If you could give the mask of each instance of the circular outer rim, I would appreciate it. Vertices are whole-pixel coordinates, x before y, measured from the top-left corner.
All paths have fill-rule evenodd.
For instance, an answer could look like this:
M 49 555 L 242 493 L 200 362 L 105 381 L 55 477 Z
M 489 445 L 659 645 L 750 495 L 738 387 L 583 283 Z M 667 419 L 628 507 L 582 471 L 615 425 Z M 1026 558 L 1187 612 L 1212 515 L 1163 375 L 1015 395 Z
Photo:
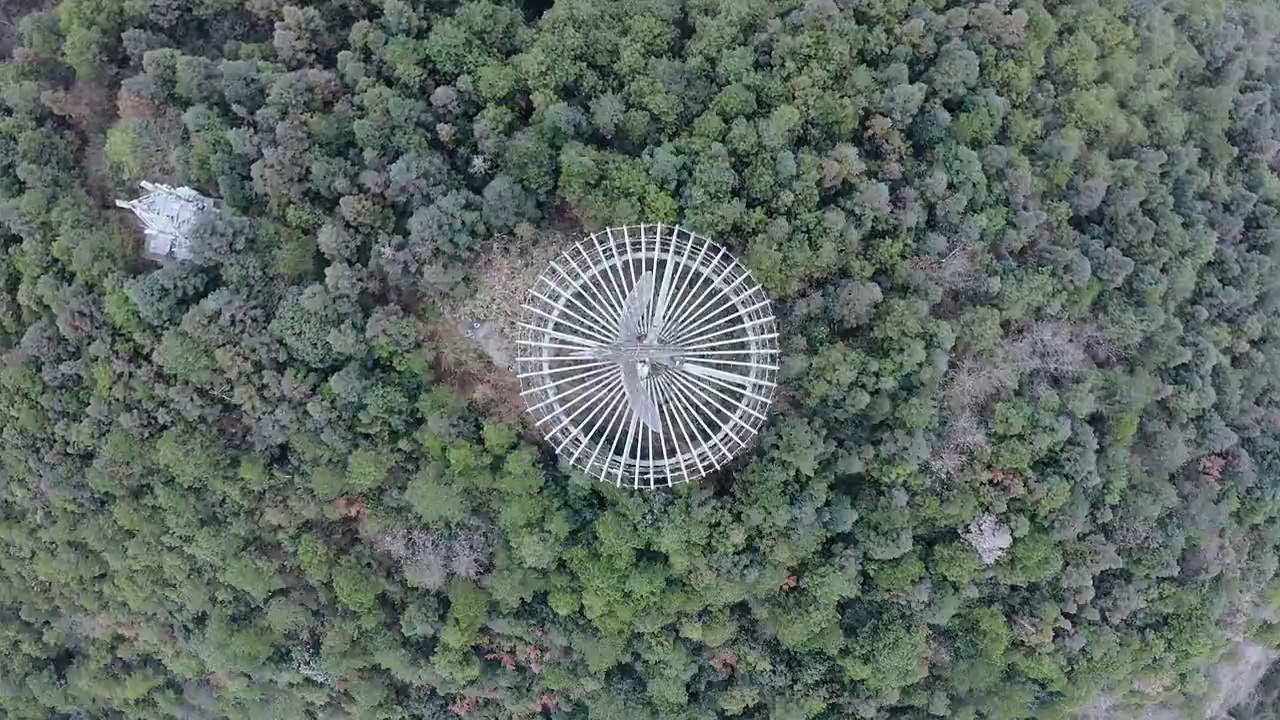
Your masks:
M 779 366 L 778 332 L 770 298 L 734 254 L 706 237 L 676 225 L 644 223 L 610 228 L 590 235 L 551 262 L 528 292 L 517 345 L 516 368 L 523 398 L 536 426 L 561 458 L 586 474 L 622 487 L 655 488 L 696 480 L 725 465 L 749 445 L 765 419 L 773 398 Z M 625 308 L 647 279 L 652 287 L 641 325 L 661 341 L 697 347 L 675 370 L 666 370 L 641 381 L 654 404 L 658 434 L 638 416 L 624 389 L 622 362 L 583 357 L 579 344 L 601 346 L 618 338 Z M 736 360 L 719 357 L 730 353 L 713 346 L 730 341 Z M 663 307 L 680 323 L 665 323 L 656 316 Z M 641 458 L 643 447 L 653 451 L 655 444 L 663 451 Z M 728 383 L 726 371 L 743 378 Z

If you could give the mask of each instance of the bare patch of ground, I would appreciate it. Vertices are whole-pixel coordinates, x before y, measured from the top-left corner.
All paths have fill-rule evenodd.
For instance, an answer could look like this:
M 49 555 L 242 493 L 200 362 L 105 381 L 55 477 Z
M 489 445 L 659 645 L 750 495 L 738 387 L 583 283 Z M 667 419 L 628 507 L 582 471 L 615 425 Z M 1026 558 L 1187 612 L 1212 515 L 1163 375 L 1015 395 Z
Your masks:
M 1110 696 L 1101 696 L 1081 711 L 1080 717 L 1085 720 L 1228 720 L 1230 710 L 1248 701 L 1274 663 L 1280 659 L 1280 650 L 1245 640 L 1240 642 L 1215 665 L 1211 671 L 1214 689 L 1207 700 L 1203 714 L 1190 712 L 1167 704 L 1156 703 L 1140 706 L 1121 702 Z
M 1280 658 L 1280 653 L 1276 649 L 1256 644 L 1246 640 L 1237 644 L 1234 654 L 1234 659 L 1219 663 L 1214 669 L 1213 674 L 1216 686 L 1216 695 L 1210 703 L 1206 715 L 1210 720 L 1224 717 L 1227 711 L 1248 700 L 1273 664 Z
M 422 329 L 436 350 L 434 365 L 437 376 L 467 394 L 482 410 L 513 423 L 522 423 L 525 416 L 520 387 L 513 368 L 518 327 L 527 293 L 551 260 L 576 242 L 578 237 L 555 231 L 545 231 L 537 238 L 496 237 L 482 250 L 469 277 L 475 291 L 465 298 L 445 305 L 438 316 L 425 322 Z
M 463 333 L 462 324 L 445 317 L 424 323 L 421 329 L 435 353 L 433 360 L 433 371 L 438 379 L 449 384 L 468 397 L 484 412 L 512 423 L 519 423 L 522 419 L 524 407 L 520 397 L 520 386 L 514 374 L 505 367 L 497 367 L 481 348 Z
M 480 323 L 491 328 L 502 342 L 513 344 L 517 336 L 517 323 L 524 312 L 522 307 L 529 290 L 549 263 L 579 239 L 575 236 L 548 230 L 533 244 L 525 240 L 504 236 L 496 238 L 484 248 L 470 276 L 475 285 L 474 295 L 444 308 L 446 315 L 459 322 Z

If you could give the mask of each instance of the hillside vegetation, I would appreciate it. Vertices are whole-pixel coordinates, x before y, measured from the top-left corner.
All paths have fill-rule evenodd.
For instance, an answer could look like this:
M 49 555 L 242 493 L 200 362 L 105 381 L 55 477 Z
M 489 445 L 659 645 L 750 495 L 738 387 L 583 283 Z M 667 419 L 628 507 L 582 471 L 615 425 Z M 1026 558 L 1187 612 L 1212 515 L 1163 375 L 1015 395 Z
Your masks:
M 1280 7 L 1260 0 L 554 0 L 192 0 L 68 0 L 15 21 L 0 86 L 0 717 L 12 720 L 554 718 L 562 720 L 1063 719 L 1106 706 L 1121 718 L 1152 702 L 1201 714 L 1215 696 L 1213 666 L 1235 641 L 1275 645 L 1280 503 Z M 785 364 L 775 412 L 749 457 L 705 483 L 650 494 L 616 490 L 573 473 L 514 415 L 477 400 L 474 377 L 502 375 L 459 359 L 445 311 L 480 293 L 492 252 L 537 251 L 560 234 L 644 221 L 685 224 L 738 251 L 777 301 Z M 159 265 L 141 259 L 139 228 L 111 199 L 135 196 L 139 179 L 193 186 L 221 203 L 196 231 L 192 261 Z

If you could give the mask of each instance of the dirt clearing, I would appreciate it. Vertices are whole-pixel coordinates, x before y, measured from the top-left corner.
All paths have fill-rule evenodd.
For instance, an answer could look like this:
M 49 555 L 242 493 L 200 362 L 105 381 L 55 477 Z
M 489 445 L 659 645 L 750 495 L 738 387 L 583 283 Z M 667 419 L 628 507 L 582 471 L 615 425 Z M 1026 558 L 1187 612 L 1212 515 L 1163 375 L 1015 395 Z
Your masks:
M 578 236 L 544 230 L 533 244 L 529 240 L 503 236 L 493 239 L 480 253 L 469 276 L 474 292 L 464 299 L 445 305 L 438 316 L 426 321 L 424 330 L 436 351 L 435 366 L 438 377 L 463 391 L 483 410 L 511 422 L 523 423 L 524 407 L 513 366 L 518 327 L 527 293 L 550 262 L 577 241 Z

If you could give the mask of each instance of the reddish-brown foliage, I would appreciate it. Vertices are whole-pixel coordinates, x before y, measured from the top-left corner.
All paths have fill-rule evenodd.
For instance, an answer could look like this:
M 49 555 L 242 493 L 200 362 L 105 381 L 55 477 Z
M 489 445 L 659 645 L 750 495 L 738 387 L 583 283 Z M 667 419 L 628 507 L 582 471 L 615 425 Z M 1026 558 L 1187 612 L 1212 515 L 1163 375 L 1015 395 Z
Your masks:
M 503 650 L 487 654 L 485 658 L 498 660 L 503 667 L 510 671 L 515 671 L 517 668 L 515 655 L 509 651 Z
M 334 501 L 334 507 L 340 513 L 349 517 L 360 519 L 364 518 L 365 510 L 365 502 L 363 497 L 359 496 L 352 498 L 345 496 L 341 496 Z
M 723 673 L 730 673 L 734 670 L 739 659 L 737 654 L 724 649 L 715 651 L 708 659 L 708 663 L 717 670 Z
M 1006 471 L 1000 468 L 992 467 L 991 474 L 993 483 L 1005 489 L 1012 496 L 1017 497 L 1023 495 L 1026 490 L 1019 473 Z
M 546 691 L 538 698 L 530 704 L 530 711 L 536 713 L 557 708 L 559 705 L 559 699 L 551 691 Z
M 1227 459 L 1219 455 L 1210 455 L 1201 459 L 1199 464 L 1202 477 L 1215 483 L 1220 482 L 1223 470 L 1227 467 Z
M 544 654 L 542 650 L 536 646 L 530 644 L 517 649 L 517 653 L 521 660 L 527 664 L 530 670 L 536 674 L 541 674 L 543 668 L 542 661 Z
M 472 696 L 460 696 L 450 703 L 449 710 L 459 717 L 464 717 L 478 710 L 480 705 L 480 698 Z

